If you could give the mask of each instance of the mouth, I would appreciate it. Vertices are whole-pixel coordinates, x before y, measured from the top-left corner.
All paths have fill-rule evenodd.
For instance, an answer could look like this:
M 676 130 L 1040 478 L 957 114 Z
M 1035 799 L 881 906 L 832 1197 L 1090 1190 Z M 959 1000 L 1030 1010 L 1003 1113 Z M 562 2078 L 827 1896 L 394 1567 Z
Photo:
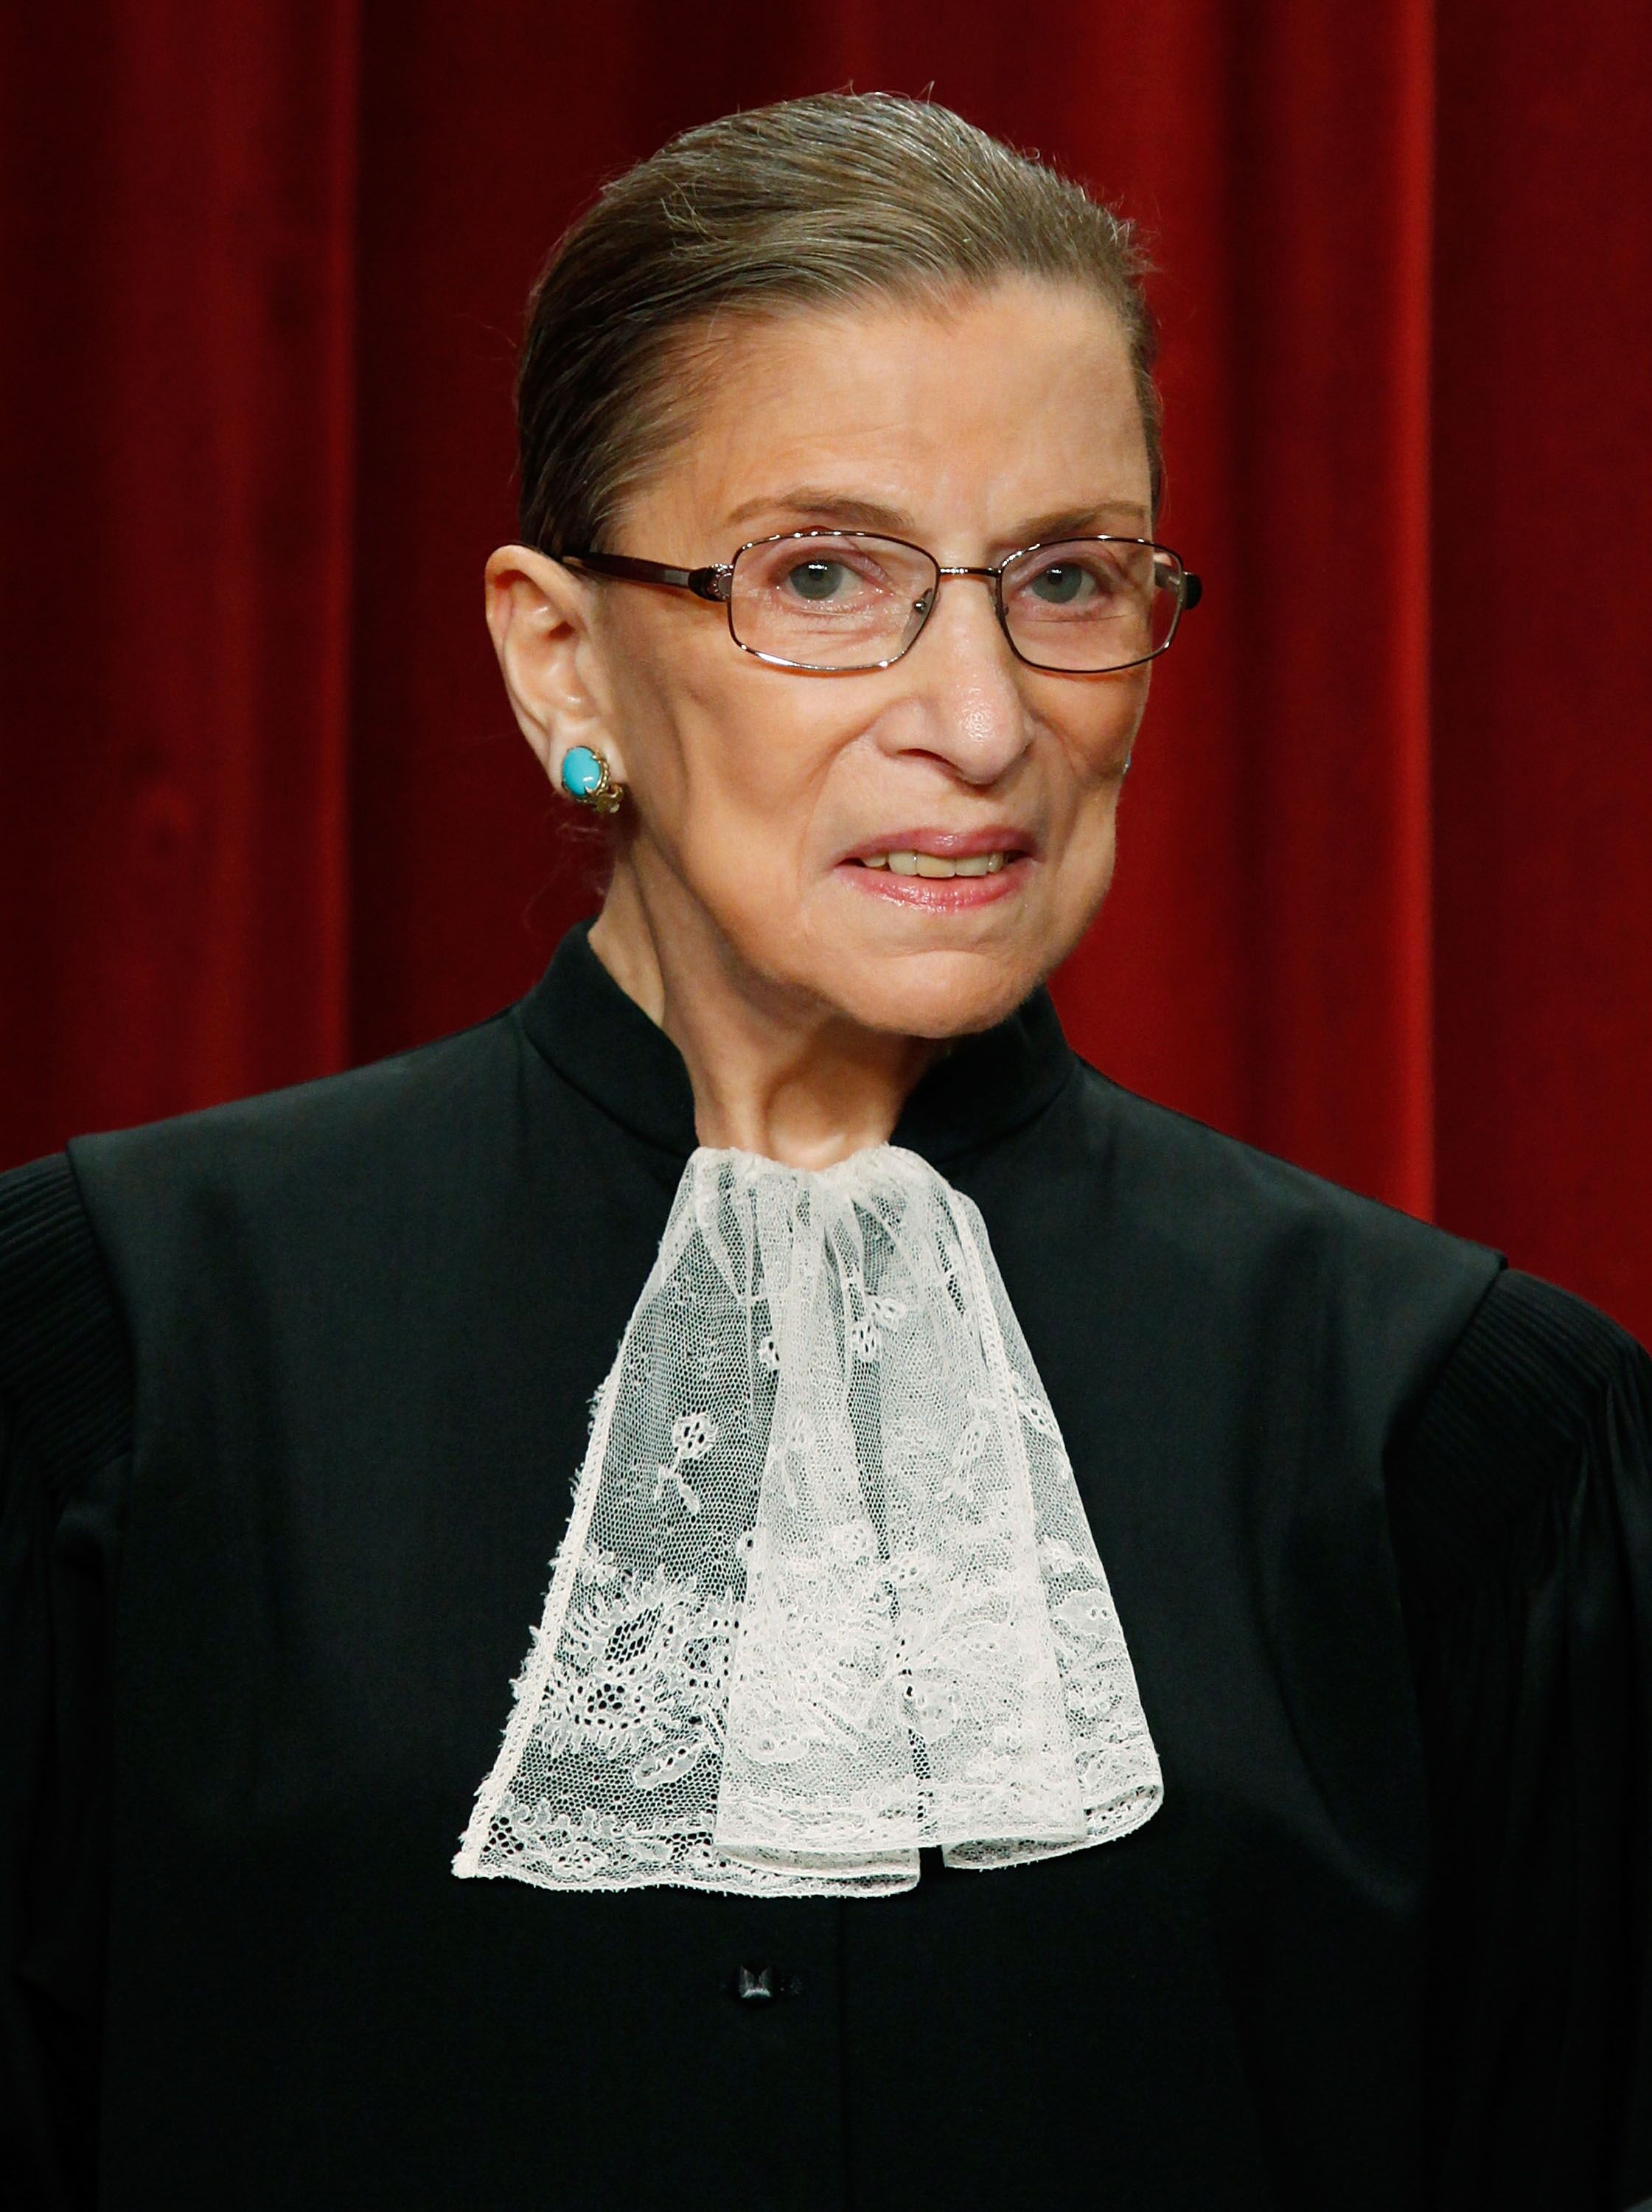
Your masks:
M 936 880 L 983 877 L 1000 872 L 1011 856 L 1000 848 L 986 854 L 954 858 L 910 850 L 899 850 L 863 856 L 859 865 L 875 870 L 887 867 L 895 876 Z
M 858 890 L 907 905 L 943 912 L 972 908 L 1013 895 L 1023 887 L 1035 857 L 1029 835 L 1003 824 L 965 833 L 926 830 L 907 830 L 866 842 L 839 860 L 837 870 Z

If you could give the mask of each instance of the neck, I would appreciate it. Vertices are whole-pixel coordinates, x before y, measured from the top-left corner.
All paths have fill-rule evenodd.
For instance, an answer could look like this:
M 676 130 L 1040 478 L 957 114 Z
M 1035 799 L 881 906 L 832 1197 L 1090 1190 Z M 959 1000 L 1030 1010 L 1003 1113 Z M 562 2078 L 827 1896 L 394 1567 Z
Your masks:
M 743 1149 L 801 1168 L 819 1169 L 889 1139 L 911 1089 L 944 1046 L 936 1041 L 867 1030 L 817 998 L 762 978 L 744 963 L 696 902 L 668 888 L 648 896 L 623 857 L 589 941 L 613 978 L 668 1036 L 683 1057 L 695 1096 L 696 1134 L 703 1146 Z

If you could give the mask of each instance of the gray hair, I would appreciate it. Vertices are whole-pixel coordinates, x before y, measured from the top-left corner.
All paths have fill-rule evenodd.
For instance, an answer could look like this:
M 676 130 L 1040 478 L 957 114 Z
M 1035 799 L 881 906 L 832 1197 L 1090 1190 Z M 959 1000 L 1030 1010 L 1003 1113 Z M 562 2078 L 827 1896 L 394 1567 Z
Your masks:
M 1130 224 L 1046 162 L 1004 144 L 944 106 L 890 93 L 831 93 L 735 113 L 689 130 L 609 184 L 556 245 L 533 292 L 516 392 L 520 451 L 519 526 L 523 540 L 551 553 L 600 547 L 623 504 L 683 435 L 698 387 L 691 369 L 692 340 L 729 315 L 840 304 L 872 295 L 923 301 L 1017 275 L 1090 287 L 1119 316 L 1141 406 L 1156 514 L 1163 488 L 1159 404 L 1152 378 L 1157 333 L 1140 282 L 1148 265 Z

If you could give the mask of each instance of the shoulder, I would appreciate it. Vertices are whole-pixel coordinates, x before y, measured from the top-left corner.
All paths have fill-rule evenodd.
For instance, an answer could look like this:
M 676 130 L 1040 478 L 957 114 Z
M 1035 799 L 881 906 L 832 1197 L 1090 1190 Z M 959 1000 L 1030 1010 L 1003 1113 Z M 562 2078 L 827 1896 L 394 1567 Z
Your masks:
M 1502 1254 L 1336 1184 L 1130 1092 L 1085 1068 L 1085 1114 L 1105 1136 L 1111 1191 L 1155 1249 L 1193 1253 L 1207 1274 L 1239 1287 L 1234 1303 L 1272 1320 L 1262 1334 L 1273 1346 L 1312 1331 L 1328 1377 L 1388 1377 L 1382 1455 L 1389 1522 L 1409 1596 L 1437 1605 L 1499 1573 L 1526 1571 L 1543 1547 L 1592 1529 L 1599 1553 L 1652 1554 L 1652 1358 L 1631 1334 L 1587 1299 L 1509 1265 Z
M 342 1073 L 142 1126 L 74 1139 L 67 1149 L 88 1211 L 119 1283 L 126 1253 L 205 1252 L 244 1231 L 277 1238 L 346 1233 L 353 1218 L 392 1209 L 419 1187 L 437 1184 L 485 1139 L 485 1127 L 514 1095 L 522 1055 L 521 1029 L 509 1011 L 462 1032 Z
M 131 1425 L 130 1362 L 126 1338 L 106 1266 L 70 1162 L 61 1153 L 0 1176 L 0 1411 L 9 1448 L 27 1454 L 50 1487 L 60 1494 L 73 1487 L 79 1471 L 124 1449 Z
M 1465 1246 L 1467 1242 L 1386 1203 L 1306 1170 L 1187 1114 L 1133 1092 L 1082 1061 L 1078 1089 L 1086 1112 L 1106 1128 L 1110 1146 L 1133 1182 L 1154 1194 L 1169 1212 L 1195 1205 L 1202 1219 L 1218 1233 L 1225 1224 L 1247 1230 L 1266 1218 L 1285 1230 L 1341 1230 L 1355 1237 L 1419 1251 Z
M 1652 1360 L 1636 1338 L 1596 1306 L 1540 1278 L 1511 1269 L 1497 1278 L 1474 1311 L 1394 1450 L 1389 1486 L 1397 1538 L 1421 1577 L 1441 1596 L 1472 1583 L 1540 1526 L 1558 1503 L 1587 1517 L 1605 1517 L 1620 1536 L 1626 1516 L 1645 1522 L 1637 1549 L 1652 1534 Z
M 508 1171 L 513 1120 L 525 1081 L 550 1079 L 512 1008 L 471 1029 L 343 1073 L 131 1128 L 74 1139 L 55 1166 L 21 1172 L 45 1179 L 39 1189 L 16 1188 L 13 1206 L 60 1207 L 57 1235 L 65 1237 L 71 1192 L 81 1249 L 95 1251 L 141 1376 L 152 1374 L 156 1344 L 173 1342 L 185 1316 L 193 1340 L 229 1328 L 228 1298 L 261 1284 L 290 1311 L 305 1310 L 330 1282 L 342 1300 L 369 1285 L 379 1290 L 412 1244 L 426 1266 L 467 1207 L 474 1209 Z M 31 1305 L 41 1291 L 38 1271 L 15 1285 L 21 1302 Z
M 1082 1062 L 1079 1080 L 1072 1085 L 1114 1204 L 1128 1216 L 1139 1240 L 1187 1273 L 1197 1269 L 1216 1290 L 1225 1284 L 1297 1316 L 1297 1322 L 1358 1344 L 1380 1363 L 1385 1352 L 1442 1358 L 1505 1263 L 1503 1254 L 1299 1167 L 1185 1114 L 1138 1096 Z
M 1648 1354 L 1635 1337 L 1598 1307 L 1546 1280 L 1513 1268 L 1499 1277 L 1480 1304 L 1438 1378 L 1411 1441 L 1413 1451 L 1483 1442 L 1488 1421 L 1497 1429 L 1499 1447 L 1525 1455 L 1576 1443 L 1613 1391 L 1643 1388 L 1649 1371 Z
M 508 1085 L 520 1035 L 511 1009 L 463 1031 L 346 1072 L 143 1125 L 74 1139 L 68 1149 L 94 1211 L 100 1194 L 127 1183 L 162 1182 L 176 1192 L 184 1183 L 230 1181 L 250 1188 L 263 1179 L 345 1171 L 354 1158 L 386 1144 L 411 1143 L 473 1115 L 489 1091 Z

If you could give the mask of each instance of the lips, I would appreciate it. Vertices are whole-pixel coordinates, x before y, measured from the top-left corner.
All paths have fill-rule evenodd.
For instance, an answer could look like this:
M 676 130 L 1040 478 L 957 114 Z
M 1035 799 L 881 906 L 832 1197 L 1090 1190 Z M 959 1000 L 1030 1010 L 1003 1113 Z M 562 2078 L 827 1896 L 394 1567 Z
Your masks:
M 974 855 L 937 855 L 909 849 L 896 849 L 885 854 L 863 855 L 859 866 L 870 869 L 887 868 L 899 877 L 921 877 L 931 880 L 982 877 L 998 872 L 1005 866 L 1007 856 L 1002 849 Z
M 931 828 L 908 829 L 865 840 L 836 864 L 843 879 L 856 889 L 901 905 L 944 914 L 993 903 L 1021 889 L 1035 855 L 1033 839 L 1027 832 L 1005 823 L 969 831 L 951 831 Z
M 867 838 L 841 855 L 841 861 L 876 866 L 891 864 L 896 860 L 920 863 L 924 860 L 977 863 L 998 856 L 999 867 L 1015 859 L 1031 856 L 1036 842 L 1029 832 L 1002 822 L 965 832 L 931 827 L 905 828 Z M 907 874 L 932 872 L 920 867 L 904 864 L 897 872 Z M 971 875 L 984 872 L 972 865 L 964 872 Z

